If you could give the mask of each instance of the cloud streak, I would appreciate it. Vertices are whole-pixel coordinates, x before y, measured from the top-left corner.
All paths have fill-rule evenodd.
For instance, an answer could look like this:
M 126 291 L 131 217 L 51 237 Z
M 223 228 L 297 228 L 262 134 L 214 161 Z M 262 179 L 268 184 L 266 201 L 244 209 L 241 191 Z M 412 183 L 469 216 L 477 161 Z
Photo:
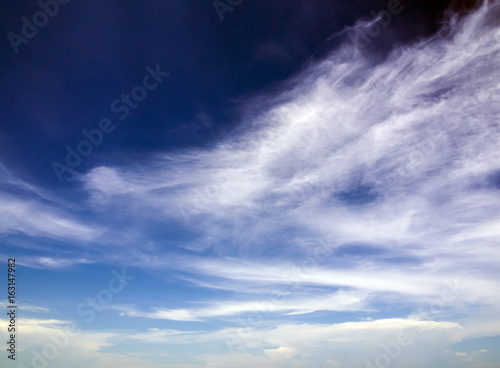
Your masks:
M 191 279 L 227 290 L 244 289 L 271 283 L 281 290 L 296 277 L 289 271 L 316 252 L 312 243 L 328 238 L 333 258 L 319 261 L 297 280 L 304 290 L 319 285 L 331 288 L 346 288 L 373 296 L 371 307 L 390 296 L 400 303 L 427 301 L 439 292 L 445 279 L 463 279 L 466 292 L 463 303 L 484 303 L 493 309 L 497 298 L 488 296 L 489 288 L 499 288 L 493 277 L 500 260 L 498 236 L 500 173 L 498 142 L 500 135 L 500 106 L 498 22 L 499 2 L 487 2 L 464 19 L 451 18 L 436 37 L 396 49 L 383 61 L 373 61 L 352 45 L 345 44 L 323 61 L 312 65 L 277 93 L 253 98 L 242 108 L 240 127 L 212 148 L 156 155 L 148 160 L 119 167 L 101 166 L 92 170 L 81 179 L 94 207 L 105 212 L 120 207 L 132 217 L 161 219 L 196 234 L 193 240 L 178 242 L 178 248 L 192 253 L 211 252 L 215 257 L 178 257 L 170 252 L 155 256 L 155 264 L 189 274 Z M 205 308 L 158 308 L 140 316 L 159 319 L 193 320 L 250 312 L 248 304 L 224 299 L 225 307 L 213 302 Z M 309 308 L 290 303 L 277 307 L 280 312 L 303 313 Z

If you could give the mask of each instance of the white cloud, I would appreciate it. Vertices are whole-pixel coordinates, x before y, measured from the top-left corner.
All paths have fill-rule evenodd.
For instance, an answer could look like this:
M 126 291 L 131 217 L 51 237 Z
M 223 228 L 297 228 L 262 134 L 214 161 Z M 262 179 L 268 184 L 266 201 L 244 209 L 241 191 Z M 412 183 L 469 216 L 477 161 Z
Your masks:
M 358 366 L 366 359 L 372 360 L 377 355 L 384 352 L 382 344 L 388 345 L 396 341 L 404 341 L 400 354 L 393 362 L 395 367 L 404 367 L 417 357 L 426 347 L 428 356 L 435 358 L 441 358 L 450 354 L 445 351 L 447 345 L 459 341 L 466 334 L 459 324 L 447 322 L 421 321 L 401 319 L 382 320 L 333 324 L 318 324 L 280 325 L 263 328 L 237 328 L 206 332 L 194 332 L 190 334 L 174 334 L 168 330 L 161 336 L 161 330 L 154 329 L 137 335 L 131 334 L 121 337 L 126 340 L 146 342 L 164 347 L 171 344 L 192 346 L 210 342 L 212 347 L 219 342 L 227 343 L 222 354 L 201 353 L 196 356 L 206 365 L 217 364 L 224 367 L 230 367 L 235 365 L 250 366 L 254 364 L 265 367 L 298 366 L 304 367 L 333 366 L 341 367 Z M 265 354 L 266 360 L 261 354 Z
M 412 362 L 425 350 L 425 356 L 438 361 L 456 354 L 446 350 L 447 346 L 457 342 L 468 336 L 466 329 L 454 322 L 420 321 L 413 319 L 392 318 L 379 320 L 330 324 L 279 324 L 271 327 L 229 328 L 210 331 L 186 331 L 153 328 L 143 331 L 119 330 L 79 330 L 72 328 L 69 322 L 58 320 L 21 319 L 22 341 L 20 364 L 30 366 L 36 351 L 54 367 L 63 367 L 70 363 L 76 368 L 88 366 L 103 367 L 113 364 L 121 364 L 125 367 L 146 366 L 172 368 L 191 368 L 198 365 L 231 367 L 236 365 L 246 367 L 257 366 L 275 368 L 283 366 L 312 367 L 325 366 L 332 367 L 357 366 L 367 359 L 371 361 L 396 342 L 405 342 L 392 362 L 394 367 L 412 366 Z M 0 337 L 6 338 L 7 321 L 0 319 Z M 59 346 L 53 355 L 47 346 L 52 344 Z
M 276 297 L 262 300 L 246 301 L 232 301 L 226 300 L 222 302 L 213 303 L 209 304 L 202 308 L 192 309 L 169 309 L 162 307 L 151 308 L 155 311 L 149 312 L 145 311 L 123 306 L 113 306 L 110 308 L 124 311 L 123 315 L 125 316 L 182 321 L 199 321 L 210 318 L 213 318 L 251 313 L 257 313 L 262 315 L 267 318 L 274 313 L 288 315 L 295 315 L 311 313 L 317 311 L 335 311 L 339 312 L 348 311 L 357 311 L 366 309 L 365 303 L 365 299 L 368 295 L 364 292 L 354 291 L 339 291 L 336 293 L 323 296 L 313 295 L 299 296 L 301 297 L 294 296 L 285 299 Z
M 149 259 L 148 266 L 181 271 L 180 277 L 208 287 L 253 294 L 254 301 L 265 300 L 270 287 L 283 292 L 291 282 L 299 283 L 298 291 L 318 300 L 317 311 L 324 307 L 315 287 L 346 288 L 372 296 L 366 306 L 376 308 L 381 303 L 412 307 L 438 299 L 446 280 L 459 279 L 463 291 L 450 310 L 442 310 L 438 316 L 475 315 L 468 323 L 472 331 L 499 333 L 495 322 L 487 328 L 475 312 L 484 311 L 494 315 L 500 297 L 490 291 L 499 289 L 497 273 L 500 262 L 499 229 L 500 151 L 497 146 L 500 136 L 500 50 L 498 25 L 491 17 L 500 13 L 497 1 L 486 4 L 464 20 L 449 22 L 449 32 L 396 50 L 378 64 L 360 56 L 355 48 L 346 44 L 296 77 L 280 94 L 253 97 L 242 109 L 244 113 L 238 129 L 210 149 L 166 153 L 120 167 L 97 167 L 82 178 L 94 207 L 105 212 L 118 207 L 132 219 L 154 219 L 181 227 L 195 236 L 176 245 L 194 253 L 210 250 L 214 257 L 180 256 L 155 248 L 154 257 L 146 251 L 128 261 L 138 265 Z M 159 308 L 140 316 L 178 320 L 194 320 L 246 313 L 251 309 L 246 302 L 223 299 L 217 302 L 198 301 L 205 307 Z M 282 313 L 302 313 L 308 310 L 307 302 L 295 303 L 292 298 L 279 307 Z M 332 257 L 316 257 L 316 244 L 327 238 Z M 312 257 L 316 263 L 305 272 L 301 269 L 303 260 Z M 261 293 L 254 291 L 259 287 L 266 289 Z M 363 254 L 368 247 L 373 253 Z
M 52 206 L 44 204 L 40 201 L 25 199 L 21 199 L 4 193 L 0 193 L 0 207 L 2 207 L 2 212 L 0 216 L 0 232 L 5 233 L 22 233 L 33 237 L 40 236 L 58 239 L 69 239 L 75 241 L 89 241 L 97 237 L 101 231 L 74 219 L 66 213 Z
M 337 244 L 366 242 L 388 250 L 395 256 L 421 256 L 423 261 L 448 260 L 448 266 L 473 258 L 478 262 L 497 263 L 499 259 L 497 234 L 498 212 L 498 189 L 493 178 L 500 172 L 498 147 L 500 109 L 496 102 L 500 96 L 497 29 L 485 21 L 486 13 L 496 13 L 498 5 L 491 5 L 470 16 L 461 26 L 454 25 L 454 38 L 440 36 L 394 52 L 386 61 L 375 65 L 357 55 L 354 49 L 347 45 L 296 78 L 296 84 L 278 96 L 259 97 L 252 100 L 240 128 L 212 149 L 158 155 L 145 162 L 119 167 L 97 167 L 85 176 L 84 183 L 92 198 L 93 204 L 102 210 L 118 206 L 132 217 L 147 218 L 153 213 L 156 219 L 178 222 L 199 234 L 199 239 L 179 245 L 195 252 L 211 247 L 223 255 L 252 255 L 257 258 L 265 253 L 274 237 L 281 236 L 281 246 L 296 249 L 304 235 L 325 238 L 333 235 Z M 303 235 L 282 236 L 290 228 Z M 480 244 L 480 251 L 471 248 L 471 240 Z M 257 103 L 266 101 L 264 110 Z
M 99 226 L 90 225 L 72 215 L 70 210 L 75 210 L 74 206 L 53 195 L 47 191 L 32 184 L 28 181 L 18 177 L 6 168 L 4 164 L 0 162 L 0 207 L 0 234 L 4 235 L 15 234 L 21 234 L 33 237 L 45 237 L 65 241 L 87 242 L 96 239 L 102 231 Z
M 33 268 L 67 268 L 79 264 L 87 264 L 92 262 L 84 258 L 78 259 L 66 259 L 62 258 L 42 257 L 23 257 L 19 264 Z
M 52 309 L 45 307 L 38 306 L 22 303 L 17 303 L 18 309 L 24 311 L 32 312 L 37 313 L 48 313 L 52 311 Z M 0 302 L 0 307 L 3 308 L 7 309 L 7 308 L 10 304 L 6 302 Z

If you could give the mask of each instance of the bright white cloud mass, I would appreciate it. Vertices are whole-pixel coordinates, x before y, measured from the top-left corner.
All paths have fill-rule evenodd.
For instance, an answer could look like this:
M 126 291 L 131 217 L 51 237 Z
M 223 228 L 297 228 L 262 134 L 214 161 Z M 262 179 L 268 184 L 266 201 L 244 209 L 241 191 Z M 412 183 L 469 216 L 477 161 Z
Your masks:
M 158 284 L 156 292 L 141 296 L 140 287 L 126 300 L 119 295 L 98 312 L 138 324 L 124 330 L 122 322 L 104 330 L 87 324 L 51 362 L 51 367 L 68 367 L 69 357 L 77 358 L 74 367 L 358 367 L 500 367 L 499 352 L 486 346 L 460 350 L 454 344 L 482 339 L 500 336 L 500 246 L 500 2 L 491 0 L 464 18 L 451 17 L 436 36 L 394 49 L 383 61 L 372 59 L 368 52 L 346 43 L 319 62 L 314 62 L 275 91 L 255 96 L 241 104 L 239 128 L 211 147 L 160 153 L 119 164 L 95 167 L 77 179 L 86 193 L 85 210 L 98 214 L 94 219 L 73 212 L 72 206 L 24 183 L 16 192 L 10 189 L 15 176 L 3 176 L 0 199 L 4 218 L 0 230 L 5 235 L 18 234 L 21 246 L 29 247 L 21 237 L 44 237 L 43 245 L 52 256 L 31 256 L 21 260 L 28 267 L 56 269 L 75 264 L 100 264 L 104 253 L 110 264 L 159 275 L 166 285 Z M 46 334 L 62 334 L 71 317 L 46 319 L 39 313 L 21 323 L 25 366 L 32 365 L 32 348 L 42 352 Z M 170 281 L 198 290 L 187 298 L 154 295 L 168 292 Z M 7 339 L 4 319 L 0 336 Z M 96 290 L 107 285 L 107 280 L 95 285 Z M 99 220 L 111 214 L 116 221 Z M 169 231 L 177 236 L 162 236 Z

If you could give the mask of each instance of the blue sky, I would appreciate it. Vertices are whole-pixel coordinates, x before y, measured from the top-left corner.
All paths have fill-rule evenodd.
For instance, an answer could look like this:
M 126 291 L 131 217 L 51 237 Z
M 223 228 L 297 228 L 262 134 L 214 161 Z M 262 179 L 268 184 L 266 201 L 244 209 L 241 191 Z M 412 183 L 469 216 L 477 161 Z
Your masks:
M 232 1 L 221 18 L 212 1 L 118 2 L 73 0 L 51 8 L 54 14 L 27 42 L 13 42 L 23 35 L 23 17 L 31 21 L 42 5 L 24 0 L 5 6 L 1 14 L 0 177 L 0 267 L 6 275 L 8 258 L 16 258 L 17 314 L 18 331 L 15 363 L 2 352 L 2 367 L 270 367 L 435 367 L 500 368 L 499 269 L 500 171 L 498 141 L 500 133 L 499 1 L 491 1 L 466 8 L 441 2 L 383 1 L 343 3 L 331 1 Z M 8 341 L 7 300 L 1 300 L 0 339 Z

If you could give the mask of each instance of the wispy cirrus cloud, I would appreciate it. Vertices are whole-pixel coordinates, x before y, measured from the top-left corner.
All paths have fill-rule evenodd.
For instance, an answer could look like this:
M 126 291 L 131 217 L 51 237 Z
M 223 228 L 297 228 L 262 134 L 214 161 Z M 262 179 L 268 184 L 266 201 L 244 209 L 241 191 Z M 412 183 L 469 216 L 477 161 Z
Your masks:
M 82 258 L 78 259 L 70 258 L 53 257 L 41 256 L 29 256 L 27 257 L 23 257 L 18 264 L 32 268 L 43 268 L 60 269 L 69 268 L 75 265 L 82 264 L 88 264 L 93 262 L 88 259 Z
M 214 257 L 178 259 L 170 250 L 156 254 L 152 264 L 183 272 L 180 276 L 223 289 L 248 288 L 269 283 L 282 286 L 294 278 L 289 271 L 316 251 L 309 239 L 329 239 L 334 258 L 320 260 L 307 276 L 296 280 L 304 288 L 317 285 L 333 288 L 343 287 L 372 294 L 381 299 L 390 295 L 396 303 L 419 303 L 440 292 L 444 279 L 464 278 L 467 292 L 461 305 L 483 302 L 493 311 L 496 299 L 488 297 L 488 288 L 498 288 L 493 276 L 500 260 L 497 226 L 500 220 L 499 175 L 500 99 L 498 25 L 493 15 L 499 13 L 499 2 L 488 2 L 463 20 L 451 19 L 444 30 L 433 38 L 397 49 L 381 62 L 373 62 L 352 45 L 344 45 L 325 60 L 311 66 L 277 93 L 251 98 L 242 109 L 240 128 L 211 148 L 161 154 L 119 167 L 101 166 L 92 170 L 81 179 L 94 207 L 104 212 L 119 208 L 133 218 L 163 221 L 195 234 L 188 240 L 177 240 L 177 249 L 195 253 L 210 252 Z M 176 308 L 159 309 L 142 316 L 182 320 L 221 316 L 223 308 L 212 305 L 208 309 Z M 247 309 L 236 303 L 228 314 Z M 288 312 L 302 310 L 291 303 Z M 237 256 L 241 263 L 227 260 Z
M 487 14 L 497 12 L 497 5 L 489 4 L 461 23 L 452 25 L 452 36 L 445 35 L 396 51 L 385 62 L 373 64 L 348 45 L 298 77 L 288 91 L 269 97 L 264 109 L 259 107 L 260 98 L 251 101 L 240 129 L 211 149 L 161 155 L 124 167 L 97 167 L 85 176 L 84 183 L 96 206 L 121 206 L 142 217 L 154 210 L 155 215 L 194 228 L 201 234 L 200 243 L 232 249 L 230 234 L 243 228 L 257 233 L 252 252 L 260 252 L 269 238 L 292 227 L 315 236 L 335 236 L 339 243 L 357 241 L 373 243 L 400 253 L 419 252 L 422 244 L 439 243 L 443 256 L 453 249 L 470 247 L 460 233 L 468 233 L 487 217 L 492 225 L 498 221 L 498 152 L 496 144 L 499 133 L 497 100 L 500 92 L 495 77 L 500 69 L 493 56 L 499 53 L 495 27 L 488 23 Z M 491 246 L 490 252 L 497 255 L 496 246 Z M 463 53 L 464 47 L 472 51 Z
M 90 241 L 98 237 L 102 230 L 98 227 L 91 225 L 71 214 L 69 210 L 74 208 L 74 206 L 53 195 L 51 192 L 32 184 L 28 180 L 24 180 L 9 170 L 0 161 L 0 170 L 2 175 L 0 179 L 0 205 L 2 209 L 0 216 L 0 234 L 22 234 L 33 237 L 44 237 L 61 240 L 82 241 Z
M 341 290 L 335 293 L 323 296 L 313 295 L 294 295 L 290 298 L 269 299 L 242 301 L 234 301 L 226 300 L 222 302 L 217 302 L 209 304 L 201 308 L 177 309 L 169 309 L 160 307 L 152 308 L 150 312 L 129 307 L 123 306 L 112 306 L 111 308 L 123 311 L 121 314 L 124 316 L 181 321 L 199 321 L 208 319 L 252 313 L 259 313 L 289 315 L 295 315 L 311 313 L 317 311 L 333 311 L 338 312 L 366 310 L 365 299 L 369 296 L 366 292 Z
M 18 303 L 19 310 L 20 309 L 24 311 L 38 313 L 48 313 L 52 311 L 52 309 L 45 307 L 21 303 Z M 6 302 L 0 302 L 0 307 L 3 308 L 7 308 L 10 304 Z
M 485 4 L 463 20 L 453 18 L 436 37 L 395 49 L 385 60 L 373 61 L 352 45 L 343 45 L 324 60 L 310 66 L 276 92 L 249 98 L 241 107 L 240 127 L 210 148 L 156 154 L 121 165 L 98 165 L 80 178 L 89 200 L 81 200 L 82 208 L 96 216 L 92 223 L 71 215 L 51 195 L 9 175 L 0 188 L 0 204 L 6 209 L 0 231 L 73 242 L 65 255 L 46 254 L 24 259 L 30 267 L 62 268 L 90 261 L 75 250 L 80 241 L 106 243 L 107 261 L 136 266 L 185 284 L 191 299 L 145 298 L 143 304 L 128 300 L 106 312 L 120 314 L 123 319 L 166 325 L 143 331 L 106 331 L 84 336 L 94 343 L 79 350 L 98 354 L 100 366 L 126 366 L 124 358 L 137 359 L 133 364 L 155 366 L 141 355 L 107 354 L 116 343 L 173 344 L 165 354 L 179 358 L 171 367 L 189 367 L 198 365 L 279 367 L 358 366 L 381 350 L 380 343 L 392 343 L 399 332 L 419 328 L 414 344 L 393 366 L 433 365 L 482 366 L 478 360 L 446 350 L 452 344 L 466 338 L 500 335 L 498 288 L 500 198 L 500 106 L 498 22 L 499 1 Z M 237 321 L 260 311 L 271 303 L 268 323 L 241 328 Z M 422 305 L 435 309 L 431 319 L 425 321 L 411 318 Z M 451 305 L 431 304 L 448 296 L 449 281 L 459 292 Z M 245 352 L 227 353 L 228 336 L 236 337 Z M 323 310 L 326 323 L 296 322 Z M 45 322 L 32 322 L 38 332 L 48 332 Z M 200 331 L 206 321 L 220 324 L 209 331 Z M 394 313 L 402 318 L 377 318 L 373 315 Z M 166 323 L 190 322 L 177 330 Z M 51 322 L 51 332 L 65 322 Z M 332 318 L 345 318 L 343 323 L 331 323 Z

